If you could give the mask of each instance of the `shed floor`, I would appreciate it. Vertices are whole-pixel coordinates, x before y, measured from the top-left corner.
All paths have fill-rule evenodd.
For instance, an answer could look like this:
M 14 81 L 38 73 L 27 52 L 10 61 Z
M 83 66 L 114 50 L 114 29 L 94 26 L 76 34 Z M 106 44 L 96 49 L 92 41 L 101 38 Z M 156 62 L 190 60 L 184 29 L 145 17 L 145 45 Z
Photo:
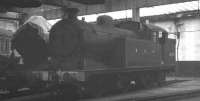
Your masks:
M 187 80 L 183 82 L 179 82 L 175 83 L 165 86 L 152 89 L 144 90 L 139 91 L 126 94 L 123 94 L 110 97 L 98 98 L 99 99 L 82 100 L 83 101 L 118 101 L 129 100 L 134 101 L 141 99 L 146 99 L 154 97 L 172 96 L 175 95 L 181 95 L 193 93 L 200 93 L 200 78 L 194 77 L 196 78 L 188 77 L 169 77 L 168 76 L 167 81 L 174 80 Z
M 99 98 L 95 99 L 91 99 L 79 100 L 82 101 L 140 101 L 138 100 L 143 101 L 141 100 L 145 101 L 145 99 L 149 99 L 157 97 L 165 97 L 177 95 L 190 95 L 195 93 L 200 95 L 200 78 L 194 77 L 196 78 L 188 77 L 169 77 L 168 76 L 167 81 L 179 80 L 183 80 L 183 82 L 179 82 L 168 84 L 170 85 L 155 88 L 144 90 L 137 91 L 126 93 L 128 94 L 123 94 L 107 97 Z M 57 101 L 56 99 L 52 99 L 51 96 L 52 95 L 47 93 L 45 94 L 38 94 L 34 95 L 26 96 L 15 98 L 4 100 L 5 101 Z M 174 100 L 170 100 L 168 101 L 172 101 Z

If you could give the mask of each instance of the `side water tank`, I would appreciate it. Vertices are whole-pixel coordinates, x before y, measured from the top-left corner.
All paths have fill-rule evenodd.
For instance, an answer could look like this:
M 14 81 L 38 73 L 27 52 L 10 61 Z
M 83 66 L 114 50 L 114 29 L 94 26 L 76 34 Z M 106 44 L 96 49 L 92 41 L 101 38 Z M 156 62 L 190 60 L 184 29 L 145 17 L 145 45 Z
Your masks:
M 101 67 L 116 67 L 122 64 L 118 57 L 114 57 L 119 53 L 120 44 L 122 44 L 119 40 L 119 39 L 127 37 L 135 37 L 135 33 L 131 31 L 114 27 L 112 23 L 112 19 L 106 16 L 103 16 L 98 18 L 97 24 L 92 24 L 77 20 L 78 21 L 72 21 L 69 19 L 65 19 L 60 21 L 53 26 L 50 32 L 50 44 L 51 54 L 54 59 L 59 61 L 55 61 L 65 63 L 62 67 L 69 68 L 74 67 L 74 69 L 78 69 L 76 67 L 90 68 Z

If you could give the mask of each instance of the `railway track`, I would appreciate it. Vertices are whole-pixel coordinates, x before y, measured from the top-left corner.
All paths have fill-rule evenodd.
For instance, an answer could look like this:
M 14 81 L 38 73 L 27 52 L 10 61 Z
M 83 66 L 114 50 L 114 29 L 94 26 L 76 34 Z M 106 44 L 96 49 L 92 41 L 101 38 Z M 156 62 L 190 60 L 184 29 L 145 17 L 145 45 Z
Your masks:
M 196 97 L 200 96 L 200 91 L 195 91 L 191 92 L 187 92 L 183 94 L 175 94 L 163 96 L 155 96 L 140 98 L 131 98 L 123 99 L 113 100 L 116 101 L 173 101 L 181 99 L 187 99 L 189 98 Z M 31 95 L 22 97 L 9 99 L 3 101 L 37 101 L 35 100 L 40 101 L 50 101 L 50 99 L 47 100 L 46 97 L 52 95 L 49 93 L 42 93 L 44 94 L 35 95 Z M 55 98 L 54 100 L 56 101 Z
M 34 94 L 34 95 L 18 96 L 18 97 L 13 97 L 13 98 L 6 99 L 1 101 L 48 101 L 48 100 L 46 100 L 47 97 L 49 97 L 51 94 L 47 92 L 48 93 Z M 45 100 L 44 100 L 45 99 Z
M 196 81 L 188 81 L 172 84 L 163 87 L 151 89 L 139 91 L 127 94 L 119 95 L 111 97 L 100 98 L 98 99 L 82 100 L 83 101 L 173 101 L 179 99 L 183 99 L 198 96 L 200 95 L 200 80 Z
M 130 98 L 126 99 L 116 100 L 114 101 L 173 101 L 183 99 L 188 99 L 193 97 L 197 97 L 200 96 L 200 91 L 191 91 L 187 92 L 179 94 L 173 94 L 158 96 L 151 96 L 140 98 Z
M 174 101 L 180 99 L 184 99 L 193 97 L 200 96 L 200 80 L 198 81 L 189 81 L 179 82 L 178 80 L 178 84 L 176 81 L 171 81 L 167 84 L 161 87 L 157 88 L 142 90 L 131 92 L 124 94 L 115 95 L 101 98 L 89 99 L 83 99 L 78 101 Z M 47 92 L 45 93 L 37 94 L 24 96 L 12 98 L 11 99 L 1 100 L 2 101 L 62 101 L 52 96 L 54 94 Z

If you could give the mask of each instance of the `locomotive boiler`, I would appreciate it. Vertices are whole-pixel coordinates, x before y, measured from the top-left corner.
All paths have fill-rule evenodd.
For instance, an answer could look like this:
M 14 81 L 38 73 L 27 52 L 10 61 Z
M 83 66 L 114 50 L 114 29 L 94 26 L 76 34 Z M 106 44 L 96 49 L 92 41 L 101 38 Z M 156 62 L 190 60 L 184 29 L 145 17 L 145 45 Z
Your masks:
M 116 28 L 112 25 L 108 24 L 109 21 L 111 21 L 111 18 L 107 16 L 101 16 L 103 17 L 99 17 L 96 25 L 92 24 L 89 24 L 81 21 L 77 21 L 75 24 L 71 23 L 66 23 L 68 21 L 63 20 L 63 24 L 65 22 L 64 28 L 61 24 L 62 22 L 58 23 L 56 28 L 52 29 L 50 36 L 50 45 L 52 53 L 52 59 L 56 61 L 57 57 L 58 58 L 62 56 L 62 60 L 66 62 L 61 62 L 57 61 L 58 62 L 62 64 L 63 63 L 63 69 L 67 69 L 66 70 L 70 69 L 74 70 L 79 69 L 83 70 L 87 69 L 108 68 L 120 68 L 124 66 L 125 66 L 125 58 L 123 57 L 124 53 L 122 52 L 126 51 L 122 49 L 123 45 L 123 38 L 128 37 L 133 37 L 134 39 L 135 33 L 132 32 L 127 30 Z M 64 34 L 59 36 L 58 34 Z M 57 37 L 57 39 L 53 38 Z M 58 35 L 53 35 L 56 34 Z
M 91 24 L 78 20 L 74 21 L 69 19 L 62 20 L 54 25 L 50 32 L 49 41 L 45 41 L 41 35 L 37 35 L 39 31 L 35 26 L 29 25 L 34 30 L 29 33 L 26 27 L 19 30 L 12 41 L 15 49 L 21 54 L 24 61 L 24 64 L 18 66 L 27 71 L 28 77 L 37 78 L 29 81 L 33 84 L 40 86 L 34 86 L 34 89 L 42 89 L 51 87 L 58 88 L 63 92 L 62 94 L 69 99 L 70 97 L 77 98 L 81 93 L 81 96 L 87 95 L 92 96 L 98 96 L 118 90 L 128 91 L 128 90 L 162 83 L 165 80 L 166 74 L 174 69 L 175 57 L 175 39 L 168 39 L 166 30 L 160 29 L 152 29 L 151 25 L 147 25 L 136 22 L 130 21 L 121 22 L 116 24 L 112 24 L 112 18 L 108 16 L 100 16 L 97 20 L 97 24 Z M 27 34 L 21 34 L 18 32 L 25 30 Z M 29 46 L 25 47 L 24 42 Z

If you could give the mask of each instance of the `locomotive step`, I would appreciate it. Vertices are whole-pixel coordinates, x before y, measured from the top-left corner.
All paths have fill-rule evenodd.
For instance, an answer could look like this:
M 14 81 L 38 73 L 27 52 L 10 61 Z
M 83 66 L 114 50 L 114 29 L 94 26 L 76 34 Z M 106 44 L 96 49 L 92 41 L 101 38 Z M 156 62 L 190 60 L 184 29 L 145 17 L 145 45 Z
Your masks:
M 161 101 L 165 100 L 166 101 L 166 99 L 171 99 L 168 101 L 173 101 L 173 99 L 177 99 L 181 98 L 194 96 L 199 95 L 200 95 L 200 78 L 175 78 L 181 80 L 187 80 L 183 82 L 174 83 L 167 86 L 145 90 L 143 90 L 126 94 L 116 95 L 111 97 L 107 97 L 95 99 L 81 100 L 82 101 Z

